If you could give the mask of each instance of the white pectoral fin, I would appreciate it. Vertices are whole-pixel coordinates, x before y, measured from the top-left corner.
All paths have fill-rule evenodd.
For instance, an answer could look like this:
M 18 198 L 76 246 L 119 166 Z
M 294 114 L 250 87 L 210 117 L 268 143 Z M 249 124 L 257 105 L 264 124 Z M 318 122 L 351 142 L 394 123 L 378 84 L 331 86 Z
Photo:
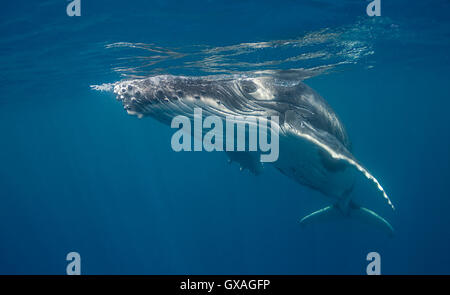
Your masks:
M 358 162 L 352 154 L 333 136 L 324 131 L 316 130 L 304 123 L 296 121 L 295 116 L 287 113 L 286 118 L 287 124 L 285 124 L 286 130 L 291 133 L 307 140 L 314 144 L 330 157 L 334 160 L 344 162 L 358 171 L 374 184 L 385 200 L 392 209 L 395 210 L 394 206 L 381 184 L 362 164 Z

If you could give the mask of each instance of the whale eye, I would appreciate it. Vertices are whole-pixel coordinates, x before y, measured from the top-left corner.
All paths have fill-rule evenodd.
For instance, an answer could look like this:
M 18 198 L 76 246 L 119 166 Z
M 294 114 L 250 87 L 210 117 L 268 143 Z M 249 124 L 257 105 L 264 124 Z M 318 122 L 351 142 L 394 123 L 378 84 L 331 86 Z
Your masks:
M 256 91 L 257 89 L 256 84 L 251 81 L 247 80 L 243 80 L 242 82 L 241 80 L 241 87 L 244 92 L 248 93 L 252 93 Z

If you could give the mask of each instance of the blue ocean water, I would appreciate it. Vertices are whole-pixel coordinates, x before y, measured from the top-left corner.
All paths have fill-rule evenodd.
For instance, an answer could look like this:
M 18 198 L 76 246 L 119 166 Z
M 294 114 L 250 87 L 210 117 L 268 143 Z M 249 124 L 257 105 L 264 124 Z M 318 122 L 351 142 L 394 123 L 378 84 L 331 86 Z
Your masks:
M 81 253 L 83 274 L 365 274 L 367 252 L 380 252 L 382 274 L 450 274 L 450 208 L 449 169 L 450 129 L 448 76 L 450 44 L 449 2 L 445 0 L 419 1 L 382 1 L 381 17 L 367 17 L 365 0 L 263 1 L 81 1 L 81 16 L 69 17 L 66 13 L 67 0 L 31 1 L 2 2 L 0 28 L 0 274 L 66 274 L 66 253 L 73 251 Z M 139 119 L 127 115 L 111 94 L 93 90 L 91 86 L 160 73 L 191 75 L 211 75 L 290 68 L 304 68 L 315 74 L 304 82 L 320 93 L 331 105 L 345 125 L 353 145 L 353 153 L 380 181 L 396 206 L 396 211 L 391 211 L 373 188 L 360 180 L 353 194 L 369 200 L 373 209 L 388 219 L 396 229 L 395 237 L 390 238 L 368 226 L 349 220 L 302 229 L 299 225 L 300 218 L 326 205 L 316 192 L 301 186 L 270 168 L 258 177 L 227 164 L 223 153 L 176 153 L 169 147 L 173 130 L 149 118 Z

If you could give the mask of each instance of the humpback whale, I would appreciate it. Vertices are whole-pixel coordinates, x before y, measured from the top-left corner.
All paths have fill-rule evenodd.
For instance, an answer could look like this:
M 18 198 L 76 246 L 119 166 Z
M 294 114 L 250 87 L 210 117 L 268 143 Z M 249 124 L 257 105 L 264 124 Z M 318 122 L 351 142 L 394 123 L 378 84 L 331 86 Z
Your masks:
M 224 118 L 229 115 L 239 115 L 251 118 L 279 116 L 279 158 L 271 163 L 279 172 L 301 184 L 321 192 L 331 204 L 302 218 L 299 223 L 304 226 L 320 220 L 328 220 L 337 216 L 348 216 L 361 219 L 377 225 L 392 235 L 394 230 L 388 221 L 373 211 L 354 202 L 352 193 L 356 176 L 361 175 L 374 185 L 390 207 L 394 210 L 394 206 L 380 183 L 351 153 L 351 144 L 343 124 L 327 102 L 315 91 L 304 83 L 300 74 L 294 70 L 286 70 L 235 75 L 222 75 L 197 77 L 161 75 L 138 79 L 130 79 L 117 82 L 111 86 L 118 100 L 122 102 L 124 109 L 131 115 L 140 117 L 149 116 L 170 126 L 171 119 L 178 115 L 183 115 L 192 118 L 194 108 L 202 108 L 204 115 L 214 115 Z M 260 174 L 264 169 L 256 152 L 227 152 L 231 160 L 240 163 L 242 169 L 247 169 L 256 174 Z

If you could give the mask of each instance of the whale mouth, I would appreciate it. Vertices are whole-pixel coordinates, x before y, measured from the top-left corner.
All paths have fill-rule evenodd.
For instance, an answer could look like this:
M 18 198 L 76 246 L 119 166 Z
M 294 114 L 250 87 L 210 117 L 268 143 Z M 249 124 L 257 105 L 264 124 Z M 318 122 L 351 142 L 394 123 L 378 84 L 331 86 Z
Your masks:
M 213 77 L 191 77 L 164 75 L 159 75 L 143 79 L 123 80 L 110 85 L 109 89 L 97 89 L 100 90 L 113 90 L 117 100 L 123 104 L 123 108 L 131 115 L 135 115 L 140 118 L 144 116 L 152 116 L 158 119 L 167 119 L 172 118 L 178 114 L 186 115 L 193 112 L 194 107 L 198 107 L 204 109 L 205 113 L 210 114 L 223 115 L 242 112 L 249 113 L 253 112 L 256 107 L 249 106 L 248 92 L 256 91 L 255 86 L 248 81 L 244 83 L 240 80 L 236 81 L 227 76 Z M 225 83 L 214 83 L 220 81 Z
M 305 77 L 305 73 L 300 70 L 291 70 L 289 71 L 269 71 L 250 73 L 243 75 L 223 75 L 192 77 L 167 75 L 154 76 L 143 79 L 123 80 L 109 85 L 93 86 L 94 89 L 102 91 L 113 91 L 129 115 L 134 115 L 138 117 L 151 116 L 160 120 L 166 121 L 177 115 L 193 114 L 194 108 L 202 108 L 206 115 L 217 115 L 223 117 L 228 115 L 257 116 L 268 113 L 279 114 L 276 104 L 278 100 L 282 100 L 293 94 L 289 92 L 301 87 L 301 82 Z M 290 90 L 278 93 L 274 90 L 278 84 Z

